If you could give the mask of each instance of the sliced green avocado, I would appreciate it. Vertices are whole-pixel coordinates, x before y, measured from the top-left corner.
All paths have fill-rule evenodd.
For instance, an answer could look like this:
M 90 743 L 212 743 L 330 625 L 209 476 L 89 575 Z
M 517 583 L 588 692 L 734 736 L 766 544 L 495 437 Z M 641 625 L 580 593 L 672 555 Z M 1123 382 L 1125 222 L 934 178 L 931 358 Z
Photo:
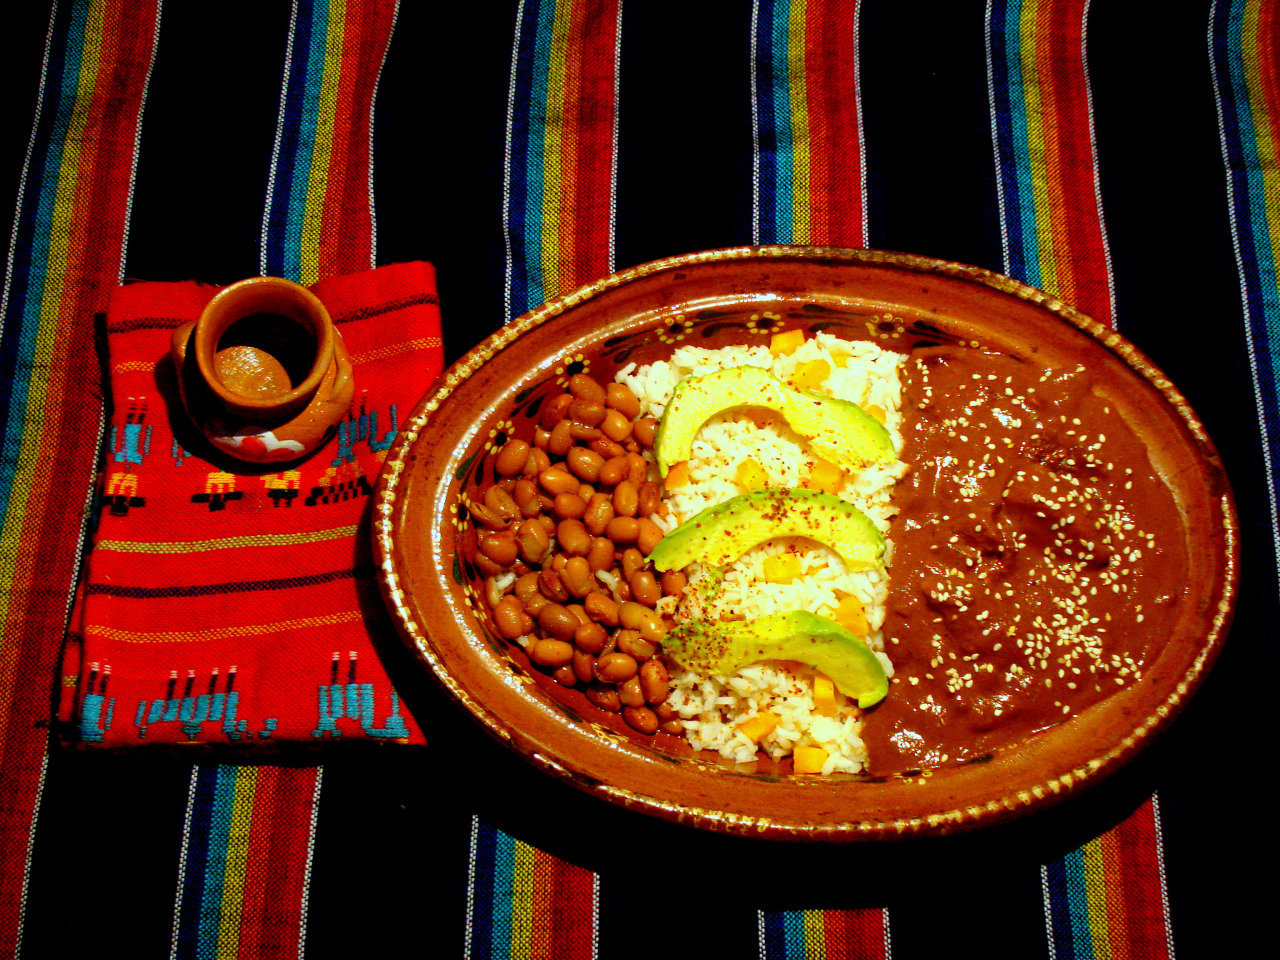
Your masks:
M 850 569 L 868 569 L 878 564 L 885 547 L 883 537 L 872 521 L 852 504 L 829 493 L 803 488 L 756 491 L 735 497 L 706 509 L 664 536 L 649 556 L 658 571 L 682 568 L 693 562 L 722 566 L 735 560 L 757 544 L 776 537 L 803 536 L 826 544 L 836 551 Z
M 702 674 L 730 675 L 745 666 L 765 660 L 793 660 L 809 664 L 832 680 L 836 687 L 865 709 L 883 699 L 888 689 L 888 680 L 881 662 L 863 640 L 833 620 L 804 611 L 793 611 L 744 621 L 686 621 L 673 627 L 662 640 L 663 651 L 690 670 Z
M 745 406 L 763 407 L 783 415 L 793 430 L 805 438 L 815 453 L 845 469 L 857 469 L 871 463 L 891 462 L 896 457 L 889 434 L 882 424 L 853 403 L 787 385 L 759 366 L 739 366 L 681 380 L 676 386 L 662 416 L 655 442 L 655 453 L 661 476 L 665 477 L 670 466 L 691 457 L 693 440 L 704 423 L 711 417 L 724 411 Z

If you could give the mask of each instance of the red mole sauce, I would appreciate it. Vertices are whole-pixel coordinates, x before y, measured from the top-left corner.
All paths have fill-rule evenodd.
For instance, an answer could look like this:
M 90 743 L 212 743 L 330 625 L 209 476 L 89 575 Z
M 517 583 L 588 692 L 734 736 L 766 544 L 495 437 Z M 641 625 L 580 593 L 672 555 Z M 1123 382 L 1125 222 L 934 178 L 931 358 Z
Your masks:
M 1107 401 L 1093 394 L 1087 370 L 1051 370 L 1011 356 L 952 346 L 931 346 L 915 350 L 904 367 L 903 458 L 913 469 L 898 485 L 885 639 L 895 670 L 889 696 L 868 714 L 863 732 L 875 774 L 887 774 L 975 758 L 1069 718 L 1137 679 L 1174 620 L 1187 564 L 1173 496 L 1154 476 L 1144 445 Z

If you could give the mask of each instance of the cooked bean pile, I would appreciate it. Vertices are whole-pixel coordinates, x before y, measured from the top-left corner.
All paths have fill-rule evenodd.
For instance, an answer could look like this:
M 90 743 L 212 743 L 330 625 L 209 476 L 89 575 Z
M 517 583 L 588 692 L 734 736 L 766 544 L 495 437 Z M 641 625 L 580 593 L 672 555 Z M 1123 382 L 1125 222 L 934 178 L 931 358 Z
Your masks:
M 512 438 L 496 453 L 494 465 L 500 480 L 484 491 L 483 502 L 468 504 L 478 526 L 476 564 L 486 575 L 486 596 L 498 634 L 525 647 L 530 659 L 566 687 L 584 686 L 587 699 L 604 710 L 621 713 L 629 725 L 643 734 L 684 732 L 667 703 L 670 678 L 658 650 L 669 625 L 655 609 L 662 596 L 682 594 L 687 581 L 681 572 L 656 573 L 645 558 L 662 538 L 662 530 L 651 518 L 663 509 L 659 484 L 648 478 L 649 462 L 641 453 L 653 445 L 658 421 L 639 417 L 639 401 L 627 386 L 613 382 L 604 387 L 583 373 L 569 378 L 566 391 L 549 399 L 541 410 L 532 443 Z

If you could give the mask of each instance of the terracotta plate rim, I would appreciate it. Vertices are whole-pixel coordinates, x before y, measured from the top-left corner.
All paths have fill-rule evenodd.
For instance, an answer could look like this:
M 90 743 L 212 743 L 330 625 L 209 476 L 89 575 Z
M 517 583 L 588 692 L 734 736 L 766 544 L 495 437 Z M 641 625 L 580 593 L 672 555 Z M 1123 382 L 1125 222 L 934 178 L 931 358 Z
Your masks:
M 1235 505 L 1222 471 L 1222 572 L 1218 607 L 1196 656 L 1168 697 L 1132 728 L 1132 733 L 1103 754 L 1041 782 L 1021 786 L 985 803 L 958 805 L 920 816 L 882 820 L 868 819 L 820 823 L 738 813 L 706 806 L 683 804 L 607 783 L 585 771 L 573 770 L 503 724 L 500 717 L 473 696 L 452 676 L 414 615 L 403 590 L 395 556 L 395 520 L 404 472 L 417 440 L 441 404 L 489 360 L 530 331 L 593 298 L 646 277 L 712 262 L 800 260 L 817 263 L 881 265 L 921 274 L 934 274 L 977 284 L 1037 306 L 1106 348 L 1162 396 L 1207 457 L 1218 458 L 1212 441 L 1186 399 L 1150 359 L 1123 336 L 1037 288 L 983 268 L 901 252 L 830 247 L 773 245 L 734 247 L 660 259 L 617 272 L 553 300 L 511 321 L 455 362 L 428 391 L 399 432 L 385 460 L 374 497 L 373 544 L 380 590 L 403 638 L 439 683 L 491 734 L 540 769 L 615 804 L 710 831 L 776 839 L 846 841 L 943 834 L 999 822 L 1056 803 L 1122 766 L 1170 722 L 1202 682 L 1219 652 L 1230 625 L 1239 582 L 1239 530 Z

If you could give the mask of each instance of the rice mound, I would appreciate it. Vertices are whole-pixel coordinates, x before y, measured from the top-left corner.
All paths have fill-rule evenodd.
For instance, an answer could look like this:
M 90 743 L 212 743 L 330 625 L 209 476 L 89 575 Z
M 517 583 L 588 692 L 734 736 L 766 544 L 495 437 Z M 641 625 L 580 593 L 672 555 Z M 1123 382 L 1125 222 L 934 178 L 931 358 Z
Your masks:
M 824 716 L 813 709 L 813 669 L 793 661 L 752 664 L 730 677 L 700 675 L 673 666 L 670 700 L 694 749 L 708 749 L 737 762 L 753 762 L 759 749 L 777 760 L 789 755 L 798 743 L 817 744 L 829 753 L 822 773 L 860 771 L 868 760 L 861 736 L 861 710 L 837 691 L 835 716 Z M 679 620 L 694 618 L 748 619 L 801 609 L 832 618 L 843 595 L 860 599 L 870 632 L 864 638 L 892 676 L 882 634 L 888 583 L 884 570 L 849 571 L 831 548 L 806 538 L 776 538 L 754 548 L 720 571 L 694 563 L 687 569 L 690 579 L 683 599 L 663 598 L 658 610 Z M 669 360 L 623 367 L 616 379 L 630 387 L 641 402 L 641 415 L 660 417 L 679 380 L 734 366 L 762 366 L 787 383 L 800 363 L 824 359 L 831 370 L 818 392 L 880 409 L 896 450 L 901 450 L 900 371 L 902 356 L 870 342 L 848 341 L 820 332 L 793 352 L 775 357 L 765 344 L 710 349 L 693 346 L 677 347 Z M 740 410 L 717 414 L 699 430 L 688 464 L 690 483 L 667 492 L 667 516 L 654 518 L 667 532 L 707 508 L 746 492 L 734 479 L 739 464 L 749 457 L 761 466 L 768 488 L 803 487 L 817 459 L 782 419 Z M 868 515 L 886 537 L 886 562 L 892 547 L 887 541 L 894 485 L 907 468 L 898 461 L 849 476 L 837 495 Z M 785 554 L 795 555 L 801 575 L 787 584 L 765 580 L 765 560 Z M 755 744 L 738 725 L 764 710 L 780 718 L 776 727 Z

